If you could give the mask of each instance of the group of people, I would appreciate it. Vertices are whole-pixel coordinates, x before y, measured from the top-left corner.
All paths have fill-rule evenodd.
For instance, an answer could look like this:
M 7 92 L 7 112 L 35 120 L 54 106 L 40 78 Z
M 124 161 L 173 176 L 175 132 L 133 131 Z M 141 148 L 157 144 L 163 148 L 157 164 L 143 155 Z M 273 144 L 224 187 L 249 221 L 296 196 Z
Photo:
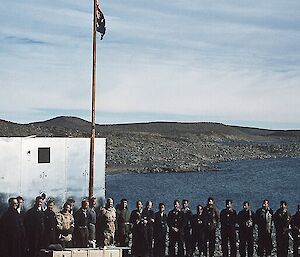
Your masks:
M 273 225 L 275 228 L 277 257 L 287 257 L 290 237 L 293 239 L 293 253 L 295 257 L 299 257 L 300 229 L 300 204 L 298 207 L 296 214 L 292 216 L 287 208 L 287 203 L 281 200 L 279 209 L 274 213 L 270 207 L 267 199 L 264 200 L 261 208 L 254 212 L 250 209 L 250 203 L 245 200 L 241 211 L 237 213 L 233 208 L 232 200 L 226 200 L 226 207 L 219 213 L 215 205 L 213 197 L 209 197 L 206 205 L 198 205 L 194 215 L 189 207 L 189 200 L 184 200 L 180 203 L 179 199 L 174 201 L 174 208 L 166 215 L 164 203 L 160 203 L 158 212 L 154 213 L 152 210 L 152 202 L 147 200 L 145 209 L 139 200 L 136 205 L 136 210 L 132 211 L 129 222 L 133 226 L 132 233 L 132 251 L 134 256 L 160 257 L 165 256 L 167 232 L 168 232 L 168 256 L 172 257 L 175 256 L 194 256 L 197 248 L 200 256 L 215 256 L 216 244 L 216 231 L 220 223 L 221 247 L 223 257 L 229 256 L 233 257 L 237 256 L 237 242 L 239 238 L 239 252 L 241 257 L 252 257 L 254 253 L 254 230 L 257 226 L 258 238 L 257 256 L 271 256 L 272 246 L 272 233 Z
M 252 257 L 254 252 L 254 230 L 257 226 L 258 238 L 258 245 L 257 252 L 258 256 L 271 256 L 272 246 L 272 230 L 275 226 L 277 257 L 288 257 L 289 240 L 293 239 L 293 253 L 295 257 L 299 257 L 300 229 L 300 205 L 293 216 L 288 212 L 286 201 L 281 201 L 279 209 L 274 213 L 270 207 L 268 200 L 264 200 L 261 208 L 254 212 L 250 209 L 250 202 L 244 201 L 242 210 L 237 213 L 233 207 L 232 200 L 226 200 L 226 206 L 220 213 L 215 206 L 214 199 L 209 197 L 206 205 L 198 205 L 194 215 L 191 211 L 188 200 L 175 200 L 173 209 L 166 214 L 165 204 L 160 202 L 157 213 L 153 210 L 152 201 L 147 201 L 144 208 L 142 201 L 137 201 L 135 210 L 129 211 L 127 199 L 123 199 L 115 206 L 112 198 L 107 199 L 105 206 L 97 208 L 97 198 L 85 199 L 81 202 L 81 207 L 74 211 L 74 199 L 68 199 L 60 212 L 55 212 L 55 203 L 53 199 L 46 200 L 41 196 L 36 197 L 34 206 L 26 212 L 23 209 L 23 197 L 9 198 L 9 207 L 0 220 L 0 228 L 1 256 L 8 257 L 37 257 L 41 248 L 87 247 L 93 247 L 98 246 L 102 247 L 114 245 L 126 248 L 131 247 L 131 254 L 135 257 L 165 257 L 167 248 L 169 257 L 180 256 L 194 256 L 196 250 L 201 255 L 210 257 L 215 256 L 216 240 L 216 231 L 220 223 L 221 247 L 223 256 L 237 257 L 237 242 L 239 238 L 239 252 L 241 257 Z
M 0 218 L 0 257 L 38 257 L 41 249 L 61 250 L 65 248 L 76 247 L 80 248 L 91 247 L 95 247 L 98 242 L 99 246 L 109 245 L 114 243 L 114 239 L 116 216 L 116 212 L 113 206 L 113 200 L 109 198 L 105 206 L 100 209 L 96 209 L 97 199 L 94 197 L 82 200 L 81 207 L 77 210 L 74 209 L 75 201 L 71 198 L 66 201 L 60 211 L 57 210 L 54 199 L 45 200 L 44 196 L 37 196 L 33 207 L 26 212 L 23 207 L 24 199 L 20 196 L 15 198 L 13 197 L 8 200 L 9 207 Z

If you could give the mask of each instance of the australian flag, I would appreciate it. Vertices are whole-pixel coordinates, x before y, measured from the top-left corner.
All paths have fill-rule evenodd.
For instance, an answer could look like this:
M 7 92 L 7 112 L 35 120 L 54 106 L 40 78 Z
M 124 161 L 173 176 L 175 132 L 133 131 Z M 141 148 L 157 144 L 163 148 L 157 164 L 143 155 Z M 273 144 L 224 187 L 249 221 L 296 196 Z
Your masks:
M 98 0 L 96 2 L 96 31 L 100 33 L 101 35 L 101 40 L 102 40 L 106 31 L 105 23 L 105 19 L 103 14 L 100 8 Z

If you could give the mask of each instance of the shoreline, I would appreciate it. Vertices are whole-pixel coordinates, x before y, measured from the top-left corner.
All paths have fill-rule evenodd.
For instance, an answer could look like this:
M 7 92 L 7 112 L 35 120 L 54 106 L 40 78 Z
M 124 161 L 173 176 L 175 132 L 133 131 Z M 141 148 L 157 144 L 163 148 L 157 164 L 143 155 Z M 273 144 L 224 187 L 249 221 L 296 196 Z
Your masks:
M 199 172 L 197 173 L 206 172 L 219 172 L 223 170 L 217 165 L 221 163 L 226 163 L 244 161 L 254 161 L 265 160 L 296 159 L 300 159 L 300 157 L 271 157 L 273 158 L 268 158 L 260 159 L 262 158 L 252 159 L 241 159 L 222 161 L 217 161 L 211 164 L 214 166 L 210 166 L 206 165 L 207 169 L 197 170 L 178 170 L 178 171 L 174 169 L 167 170 L 164 168 L 160 169 L 159 167 L 156 167 L 154 171 L 150 170 L 146 170 L 142 168 L 141 170 L 136 170 L 134 169 L 130 170 L 125 167 L 111 168 L 106 168 L 106 174 L 104 175 L 109 175 L 130 174 L 146 174 L 167 173 L 194 173 Z

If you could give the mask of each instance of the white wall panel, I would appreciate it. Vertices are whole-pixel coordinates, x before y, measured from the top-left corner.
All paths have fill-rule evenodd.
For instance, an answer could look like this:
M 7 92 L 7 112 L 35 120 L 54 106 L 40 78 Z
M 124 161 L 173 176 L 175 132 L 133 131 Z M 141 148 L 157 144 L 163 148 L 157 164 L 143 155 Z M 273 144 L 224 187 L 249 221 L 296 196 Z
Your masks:
M 73 197 L 79 205 L 82 198 L 88 196 L 89 172 L 89 160 L 90 138 L 29 138 L 0 138 L 0 201 L 2 205 L 12 196 L 22 195 L 25 199 L 25 202 L 28 208 L 36 196 L 44 192 L 49 197 L 54 197 L 58 205 L 62 205 L 65 200 L 69 197 Z M 100 198 L 105 198 L 105 139 L 95 138 L 95 178 L 94 195 Z M 50 163 L 38 163 L 38 148 L 50 148 Z

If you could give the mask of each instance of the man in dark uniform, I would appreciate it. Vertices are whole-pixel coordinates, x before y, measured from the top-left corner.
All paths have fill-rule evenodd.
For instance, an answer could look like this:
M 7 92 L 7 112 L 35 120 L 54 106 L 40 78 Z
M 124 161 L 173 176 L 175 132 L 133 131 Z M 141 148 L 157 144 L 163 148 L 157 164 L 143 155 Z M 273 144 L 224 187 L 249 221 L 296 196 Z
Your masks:
M 243 202 L 243 210 L 241 210 L 238 214 L 239 235 L 240 244 L 239 247 L 240 256 L 242 257 L 246 257 L 246 245 L 247 247 L 247 251 L 248 257 L 252 257 L 254 252 L 254 244 L 253 233 L 255 221 L 255 214 L 254 212 L 250 210 L 250 206 L 248 201 Z
M 183 240 L 183 225 L 184 221 L 183 219 L 183 215 L 180 208 L 180 203 L 179 199 L 174 201 L 174 206 L 173 210 L 170 211 L 168 215 L 167 221 L 169 228 L 169 257 L 174 257 L 175 255 L 175 248 L 176 242 L 178 245 L 178 255 L 179 257 L 183 257 L 184 255 Z
M 25 230 L 22 219 L 20 215 L 17 210 L 18 202 L 16 198 L 9 198 L 9 205 L 8 209 L 1 218 L 0 223 L 0 229 L 1 233 L 0 242 L 2 244 L 1 251 L 1 256 L 6 257 L 24 257 L 24 249 L 23 242 L 25 238 Z
M 58 223 L 56 217 L 56 215 L 53 210 L 55 205 L 55 203 L 53 199 L 49 199 L 47 203 L 47 208 L 44 215 L 45 217 L 45 247 L 48 248 L 50 244 L 57 244 L 58 242 L 58 236 L 57 227 Z
M 146 257 L 148 252 L 147 237 L 147 229 L 145 220 L 142 218 L 143 204 L 139 199 L 136 204 L 136 209 L 131 212 L 130 221 L 132 225 L 132 253 L 134 257 Z
M 300 255 L 299 246 L 300 248 L 300 205 L 298 205 L 297 212 L 293 216 L 291 222 L 292 229 L 293 245 L 293 256 L 295 257 L 299 257 Z
M 257 210 L 256 213 L 256 223 L 258 227 L 258 247 L 257 252 L 259 257 L 260 256 L 261 257 L 265 255 L 267 256 L 271 256 L 272 246 L 272 240 L 271 236 L 272 232 L 273 212 L 269 205 L 269 200 L 265 199 L 263 202 L 262 207 Z
M 157 257 L 165 257 L 166 245 L 167 225 L 167 216 L 165 213 L 165 206 L 162 202 L 159 205 L 159 211 L 155 213 L 154 232 L 154 256 Z
M 192 216 L 193 215 L 192 212 L 189 207 L 189 201 L 185 199 L 183 200 L 182 201 L 182 211 L 184 223 L 183 224 L 184 243 L 185 247 L 186 255 L 188 257 L 192 255 L 193 251 L 193 245 L 191 233 L 192 233 L 192 228 L 191 224 Z
M 237 215 L 236 211 L 233 208 L 232 204 L 232 200 L 226 200 L 226 208 L 221 211 L 220 216 L 221 230 L 221 234 L 222 244 L 221 242 L 223 257 L 225 257 L 229 256 L 228 251 L 228 242 L 230 246 L 230 256 L 232 257 L 236 257 L 237 253 L 236 240 L 236 233 Z
M 35 200 L 35 204 L 32 208 L 28 210 L 25 216 L 25 223 L 26 233 L 28 245 L 27 256 L 30 257 L 35 257 L 39 255 L 39 251 L 44 247 L 44 233 L 45 229 L 44 216 L 44 211 L 42 210 L 43 202 L 44 202 L 43 197 L 39 196 L 37 196 Z
M 204 208 L 202 205 L 198 205 L 197 208 L 197 212 L 192 218 L 192 238 L 194 242 L 194 246 L 193 247 L 195 252 L 197 246 L 199 251 L 199 255 L 200 257 L 202 252 L 203 256 L 207 256 L 207 236 L 208 222 L 206 213 L 204 212 Z
M 207 201 L 207 205 L 205 208 L 205 213 L 207 217 L 208 225 L 208 231 L 207 229 L 208 234 L 207 235 L 209 247 L 209 257 L 213 257 L 214 256 L 216 241 L 216 228 L 219 221 L 219 214 L 217 209 L 214 204 L 214 199 L 213 197 L 209 197 Z
M 146 222 L 147 234 L 148 255 L 150 257 L 154 256 L 153 255 L 153 227 L 155 214 L 153 210 L 152 209 L 152 201 L 147 201 L 146 203 L 146 207 L 142 212 L 142 219 Z
M 122 199 L 120 203 L 116 208 L 116 217 L 117 221 L 116 232 L 116 238 L 115 238 L 117 246 L 126 247 L 130 246 L 129 245 L 130 225 L 130 213 L 128 209 L 128 200 L 126 199 Z
M 83 200 L 81 204 L 81 208 L 76 211 L 74 215 L 74 223 L 75 225 L 74 230 L 74 234 L 75 246 L 78 247 L 87 247 L 88 245 L 89 234 L 88 229 L 88 221 L 87 210 L 89 207 L 89 202 L 87 199 Z
M 291 215 L 287 208 L 287 204 L 286 201 L 281 201 L 280 204 L 280 208 L 275 212 L 274 217 L 274 223 L 276 231 L 276 235 L 277 255 L 279 257 L 287 257 L 288 255 L 289 239 L 289 232 L 291 220 Z

